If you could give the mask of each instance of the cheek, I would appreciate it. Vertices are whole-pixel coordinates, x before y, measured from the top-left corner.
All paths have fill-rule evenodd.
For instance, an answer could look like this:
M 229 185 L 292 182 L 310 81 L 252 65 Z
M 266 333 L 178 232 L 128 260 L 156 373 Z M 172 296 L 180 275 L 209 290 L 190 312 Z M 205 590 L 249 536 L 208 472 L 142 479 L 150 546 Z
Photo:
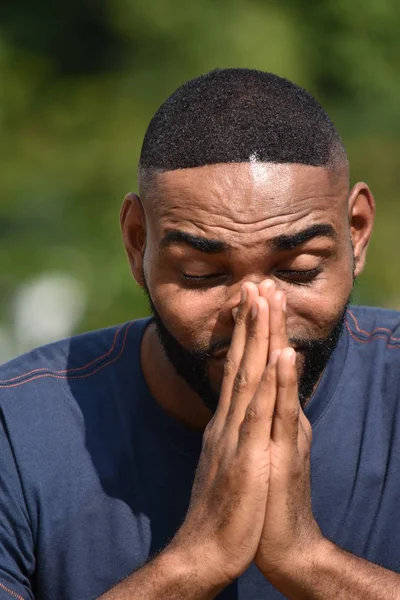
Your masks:
M 353 286 L 352 275 L 348 277 L 339 277 L 335 278 L 327 277 L 316 286 L 311 286 L 307 288 L 298 288 L 287 290 L 288 312 L 288 332 L 290 337 L 325 337 L 332 329 L 334 325 L 340 317 L 349 298 Z
M 171 283 L 157 286 L 151 295 L 156 308 L 168 329 L 181 344 L 188 348 L 198 346 L 205 348 L 209 345 L 220 308 L 221 302 L 217 295 L 209 292 L 200 293 L 182 289 Z

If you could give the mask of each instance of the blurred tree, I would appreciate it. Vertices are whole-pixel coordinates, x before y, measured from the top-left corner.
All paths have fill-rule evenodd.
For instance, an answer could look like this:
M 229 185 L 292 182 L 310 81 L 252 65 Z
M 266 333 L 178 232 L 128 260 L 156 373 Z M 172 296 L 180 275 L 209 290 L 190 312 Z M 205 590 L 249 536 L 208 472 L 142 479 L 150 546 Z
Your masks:
M 400 101 L 399 52 L 400 9 L 395 0 L 336 1 L 290 0 L 283 4 L 273 0 L 204 0 L 200 4 L 183 0 L 112 0 L 29 3 L 25 0 L 15 0 L 0 5 L 0 126 L 3 143 L 0 149 L 0 290 L 0 324 L 11 324 L 16 290 L 23 284 L 46 273 L 68 273 L 85 287 L 87 309 L 78 327 L 83 330 L 146 314 L 146 301 L 132 281 L 119 237 L 118 212 L 124 193 L 136 187 L 136 165 L 145 128 L 157 106 L 183 81 L 216 67 L 245 66 L 273 71 L 292 79 L 310 89 L 332 115 L 349 150 L 353 180 L 367 177 L 378 199 L 378 223 L 365 274 L 356 289 L 356 301 L 400 306 L 400 289 L 394 257 L 400 249 L 397 234 L 400 212 L 397 200 L 397 174 L 399 170 L 400 128 L 397 112 Z
M 400 135 L 400 121 L 398 117 L 398 108 L 400 97 L 399 67 L 400 63 L 400 38 L 398 34 L 400 23 L 400 10 L 397 0 L 368 0 L 364 1 L 328 0 L 322 3 L 317 0 L 289 0 L 288 4 L 295 12 L 299 24 L 307 41 L 306 50 L 313 90 L 323 104 L 329 106 L 333 112 L 345 122 L 347 135 L 357 135 L 364 131 L 381 134 Z
M 41 0 L 40 4 L 24 0 L 17 0 L 13 2 L 1 2 L 0 7 L 0 20 L 5 39 L 25 52 L 50 57 L 56 72 L 60 75 L 84 75 L 98 73 L 118 64 L 124 50 L 124 41 L 115 31 L 110 21 L 109 14 L 110 3 L 105 0 L 68 0 L 68 2 L 56 2 L 49 0 Z

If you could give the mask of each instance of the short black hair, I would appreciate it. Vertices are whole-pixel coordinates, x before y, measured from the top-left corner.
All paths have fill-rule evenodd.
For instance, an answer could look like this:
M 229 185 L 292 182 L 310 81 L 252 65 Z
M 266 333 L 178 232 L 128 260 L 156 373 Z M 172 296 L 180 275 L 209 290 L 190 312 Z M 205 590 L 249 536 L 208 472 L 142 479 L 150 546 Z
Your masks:
M 189 81 L 177 89 L 161 106 L 152 118 L 144 138 L 139 164 L 139 172 L 144 174 L 154 170 L 160 171 L 182 169 L 220 163 L 234 163 L 254 161 L 278 163 L 296 163 L 333 168 L 347 163 L 346 153 L 341 139 L 329 116 L 309 92 L 290 81 L 271 73 L 250 69 L 232 68 L 228 69 L 217 69 Z

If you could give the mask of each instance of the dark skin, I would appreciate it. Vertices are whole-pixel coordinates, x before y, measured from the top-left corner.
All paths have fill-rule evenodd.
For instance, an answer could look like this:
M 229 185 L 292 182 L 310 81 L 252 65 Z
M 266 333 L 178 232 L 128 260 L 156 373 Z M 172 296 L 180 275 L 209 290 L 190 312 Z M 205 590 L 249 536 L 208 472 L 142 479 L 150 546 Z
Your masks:
M 159 174 L 145 191 L 142 204 L 134 195 L 126 197 L 121 216 L 125 242 L 135 279 L 143 285 L 145 280 L 158 313 L 182 345 L 207 345 L 213 340 L 230 340 L 228 356 L 209 365 L 214 386 L 222 391 L 214 417 L 184 382 L 175 376 L 150 325 L 146 332 L 142 350 L 142 364 L 146 378 L 157 401 L 181 422 L 206 431 L 187 516 L 173 540 L 158 556 L 104 596 L 104 600 L 169 599 L 212 599 L 254 561 L 265 577 L 289 599 L 384 600 L 400 596 L 400 576 L 347 553 L 324 538 L 311 511 L 310 469 L 311 427 L 298 402 L 297 380 L 302 368 L 302 356 L 290 347 L 290 338 L 323 336 L 330 331 L 348 299 L 354 277 L 362 271 L 373 222 L 374 202 L 367 185 L 361 182 L 348 191 L 346 169 L 333 173 L 325 169 L 298 165 L 217 165 Z M 208 254 L 179 241 L 162 248 L 164 235 L 172 229 L 223 242 L 230 247 L 220 253 Z M 308 231 L 315 225 L 325 225 L 295 247 L 282 249 L 282 237 Z M 217 280 L 196 280 L 196 286 L 189 288 L 181 272 L 199 276 L 218 274 Z M 308 271 L 306 286 L 298 271 Z
M 349 194 L 346 166 L 339 172 L 303 165 L 245 164 L 238 165 L 214 165 L 159 174 L 142 191 L 142 202 L 134 195 L 127 196 L 121 213 L 125 244 L 136 281 L 143 286 L 144 275 L 153 301 L 160 315 L 172 334 L 186 347 L 207 347 L 211 341 L 230 340 L 234 324 L 232 311 L 238 304 L 241 286 L 246 280 L 267 287 L 266 279 L 273 282 L 277 290 L 283 291 L 287 300 L 287 325 L 289 337 L 324 337 L 330 330 L 350 294 L 353 283 L 353 243 L 356 277 L 362 271 L 368 241 L 371 233 L 374 207 L 372 195 L 365 184 L 357 184 Z M 150 327 L 145 336 L 142 352 L 142 365 L 154 396 L 167 411 L 190 427 L 203 430 L 211 416 L 200 400 L 182 380 L 174 375 L 174 370 L 165 358 L 154 330 Z M 160 242 L 170 230 L 178 230 L 200 237 L 224 242 L 230 248 L 210 255 L 182 242 L 176 242 L 164 248 Z M 297 233 L 317 224 L 331 226 L 337 239 L 325 235 L 317 236 L 291 250 L 278 250 L 271 245 L 279 236 Z M 210 362 L 210 376 L 216 389 L 220 389 L 223 372 L 223 360 Z M 202 281 L 184 279 L 183 272 L 193 275 L 216 275 L 213 279 Z M 305 271 L 320 267 L 321 273 L 291 273 L 287 271 Z M 303 364 L 302 355 L 298 352 L 297 365 L 300 374 Z M 162 380 L 170 382 L 169 386 L 160 385 Z

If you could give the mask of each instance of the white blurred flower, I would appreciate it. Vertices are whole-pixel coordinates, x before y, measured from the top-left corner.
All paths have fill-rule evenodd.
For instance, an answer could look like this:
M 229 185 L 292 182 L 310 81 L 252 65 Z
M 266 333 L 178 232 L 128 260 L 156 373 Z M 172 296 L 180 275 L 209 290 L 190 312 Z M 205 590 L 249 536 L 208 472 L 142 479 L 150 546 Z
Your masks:
M 46 273 L 20 286 L 17 290 L 12 307 L 14 326 L 14 334 L 16 339 L 18 352 L 23 352 L 40 345 L 71 335 L 81 319 L 84 313 L 86 305 L 86 293 L 81 283 L 75 278 L 70 275 L 62 273 Z

